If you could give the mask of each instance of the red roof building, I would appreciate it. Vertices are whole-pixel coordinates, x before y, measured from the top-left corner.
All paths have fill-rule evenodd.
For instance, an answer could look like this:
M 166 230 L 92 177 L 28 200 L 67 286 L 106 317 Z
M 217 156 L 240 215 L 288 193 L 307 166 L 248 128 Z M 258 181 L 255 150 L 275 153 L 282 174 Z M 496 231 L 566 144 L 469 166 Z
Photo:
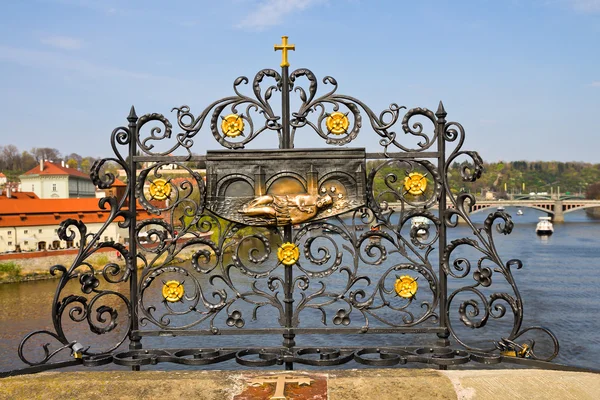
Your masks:
M 15 201 L 15 200 L 38 199 L 39 199 L 37 195 L 33 192 L 24 192 L 12 191 L 12 189 L 7 186 L 8 190 L 4 189 L 0 195 L 0 201 L 7 200 Z
M 39 165 L 28 171 L 22 174 L 26 176 L 31 175 L 65 175 L 77 177 L 81 177 L 86 179 L 90 179 L 89 175 L 77 170 L 77 169 L 67 167 L 57 163 L 42 160 Z
M 40 199 L 53 198 L 78 198 L 95 197 L 95 187 L 88 174 L 66 166 L 62 163 L 60 164 L 42 160 L 39 165 L 20 176 L 22 191 L 33 191 Z
M 79 240 L 79 234 L 75 229 L 76 237 L 73 241 L 64 242 L 57 237 L 57 231 L 60 223 L 69 218 L 81 221 L 86 224 L 89 233 L 99 232 L 110 215 L 110 209 L 100 210 L 97 198 L 73 199 L 41 199 L 23 198 L 21 199 L 5 199 L 0 202 L 0 253 L 14 251 L 29 251 L 77 247 Z M 105 229 L 100 240 L 107 241 L 111 240 L 123 243 L 127 241 L 128 231 L 118 227 L 118 222 L 123 220 L 119 217 Z M 137 219 L 141 220 L 158 217 L 145 211 L 138 202 L 137 211 Z

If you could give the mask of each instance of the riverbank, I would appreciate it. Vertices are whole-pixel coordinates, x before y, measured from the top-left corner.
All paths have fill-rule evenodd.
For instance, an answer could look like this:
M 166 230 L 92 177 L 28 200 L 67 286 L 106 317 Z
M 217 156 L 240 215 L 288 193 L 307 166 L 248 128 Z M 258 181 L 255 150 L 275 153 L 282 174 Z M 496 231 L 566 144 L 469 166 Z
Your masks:
M 0 262 L 0 284 L 9 283 L 15 283 L 40 280 L 53 279 L 60 277 L 60 273 L 54 276 L 50 274 L 50 268 L 55 265 L 61 265 L 67 268 L 71 266 L 77 255 L 77 251 L 67 252 L 58 252 L 46 252 L 42 255 L 38 255 L 34 252 L 30 253 L 14 253 L 13 257 L 4 255 L 3 259 Z M 125 263 L 122 257 L 118 256 L 116 250 L 112 249 L 102 249 L 87 259 L 97 272 L 101 272 L 103 267 L 110 263 L 125 267 Z M 199 249 L 195 248 L 181 251 L 172 264 L 176 264 L 191 260 L 193 253 Z M 139 261 L 138 269 L 143 268 L 143 264 Z M 163 254 L 163 260 L 167 257 Z
M 588 217 L 593 219 L 598 220 L 600 219 L 600 207 L 596 207 L 598 208 L 594 208 L 586 209 L 585 212 Z
M 0 399 L 65 399 L 84 398 L 89 400 L 110 398 L 127 399 L 139 399 L 190 398 L 208 400 L 241 400 L 278 398 L 316 400 L 376 399 L 380 400 L 413 399 L 453 399 L 470 400 L 487 399 L 491 400 L 518 399 L 574 400 L 595 399 L 600 391 L 600 374 L 529 369 L 495 370 L 458 370 L 442 371 L 430 369 L 357 369 L 351 370 L 308 371 L 143 371 L 51 372 L 0 379 Z M 279 387 L 283 397 L 274 397 Z

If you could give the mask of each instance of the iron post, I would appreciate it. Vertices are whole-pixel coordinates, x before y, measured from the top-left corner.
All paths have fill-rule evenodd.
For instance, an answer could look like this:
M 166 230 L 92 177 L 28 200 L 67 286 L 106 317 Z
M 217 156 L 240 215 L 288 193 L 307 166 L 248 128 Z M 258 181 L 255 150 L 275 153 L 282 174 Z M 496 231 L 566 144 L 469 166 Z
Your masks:
M 449 335 L 447 319 L 447 277 L 442 264 L 443 255 L 446 248 L 446 228 L 444 215 L 447 211 L 446 199 L 448 188 L 444 184 L 440 193 L 439 204 L 440 227 L 439 232 L 439 285 L 440 289 L 439 294 L 440 314 L 439 323 L 440 327 L 446 330 L 442 333 L 438 333 L 439 344 L 443 346 L 449 346 Z M 442 102 L 440 101 L 436 114 L 437 119 L 436 128 L 436 134 L 438 149 L 438 170 L 445 175 L 446 171 L 445 130 L 447 112 L 445 110 Z
M 137 124 L 138 118 L 136 114 L 134 106 L 132 106 L 128 118 L 128 126 L 130 139 L 129 144 L 129 154 L 128 165 L 129 163 L 128 190 L 129 226 L 129 250 L 127 264 L 131 272 L 130 281 L 131 319 L 130 341 L 129 348 L 132 350 L 137 350 L 142 348 L 141 339 L 137 332 L 139 328 L 137 313 L 137 252 L 136 241 L 137 209 L 136 204 L 135 189 L 137 170 L 135 158 L 137 151 Z M 140 370 L 140 366 L 132 366 L 132 370 L 136 371 Z

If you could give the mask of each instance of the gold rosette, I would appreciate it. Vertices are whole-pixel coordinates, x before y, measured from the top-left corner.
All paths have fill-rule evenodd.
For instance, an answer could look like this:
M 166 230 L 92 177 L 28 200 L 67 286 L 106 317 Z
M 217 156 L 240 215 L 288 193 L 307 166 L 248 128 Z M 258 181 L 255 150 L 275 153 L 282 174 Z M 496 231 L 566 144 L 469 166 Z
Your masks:
M 401 276 L 397 278 L 395 283 L 394 288 L 398 296 L 409 299 L 414 297 L 418 289 L 418 284 L 416 280 L 410 276 Z
M 326 125 L 329 132 L 335 135 L 339 135 L 347 133 L 347 130 L 349 126 L 349 120 L 346 114 L 339 112 L 334 112 L 329 114 L 326 120 Z
M 236 137 L 243 134 L 244 127 L 244 123 L 243 119 L 240 115 L 234 114 L 230 114 L 225 117 L 224 116 L 221 124 L 221 128 L 224 134 L 229 137 Z
M 165 283 L 162 290 L 162 294 L 165 300 L 169 302 L 175 302 L 179 301 L 183 298 L 184 292 L 184 286 L 180 281 L 172 280 Z
M 300 253 L 298 246 L 293 243 L 286 242 L 279 247 L 277 255 L 280 262 L 287 266 L 295 264 L 298 261 Z
M 154 199 L 159 200 L 164 200 L 168 198 L 171 192 L 171 187 L 170 183 L 165 180 L 166 179 L 156 179 L 150 183 L 149 190 L 150 194 Z
M 427 187 L 427 180 L 424 175 L 416 172 L 412 172 L 406 177 L 404 181 L 404 187 L 407 192 L 413 195 L 420 195 L 424 193 Z

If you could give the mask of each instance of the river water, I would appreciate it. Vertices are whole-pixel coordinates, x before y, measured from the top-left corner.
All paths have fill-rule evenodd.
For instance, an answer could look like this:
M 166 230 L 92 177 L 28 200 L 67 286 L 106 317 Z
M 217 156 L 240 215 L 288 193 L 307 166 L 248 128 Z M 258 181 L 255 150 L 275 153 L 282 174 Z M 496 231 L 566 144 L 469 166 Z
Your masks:
M 535 234 L 535 226 L 541 213 L 525 208 L 525 215 L 516 217 L 516 209 L 507 208 L 515 223 L 512 235 L 495 235 L 497 249 L 504 261 L 514 258 L 521 259 L 524 268 L 512 271 L 524 301 L 524 326 L 543 326 L 551 329 L 560 341 L 560 353 L 554 362 L 600 369 L 600 319 L 597 314 L 600 303 L 600 222 L 589 219 L 584 212 L 568 213 L 564 224 L 555 224 L 555 234 L 542 239 Z M 50 308 L 57 280 L 42 281 L 0 285 L 0 371 L 26 367 L 17 357 L 17 348 L 20 341 L 27 333 L 41 329 L 51 329 Z M 415 343 L 415 336 L 405 335 L 351 335 L 347 337 L 311 335 L 308 341 L 297 340 L 299 344 L 312 345 L 334 344 L 339 345 L 369 345 L 398 343 L 397 337 L 411 336 L 401 344 Z M 225 336 L 218 344 L 210 337 L 186 338 L 174 345 L 170 338 L 144 338 L 145 347 L 183 347 L 240 346 L 240 338 L 235 336 Z M 280 345 L 281 336 L 243 337 L 244 345 Z M 448 231 L 451 239 L 470 235 L 469 229 L 463 225 Z M 486 335 L 478 336 L 479 330 L 468 332 L 475 342 L 485 341 Z M 482 212 L 472 215 L 473 222 L 481 224 L 487 215 Z M 152 368 L 165 369 L 178 369 L 183 367 L 171 364 L 161 364 Z M 237 368 L 236 363 L 225 364 L 212 368 Z M 125 368 L 112 365 L 101 368 L 108 369 L 120 369 Z M 104 335 L 94 336 L 93 340 L 101 342 Z M 119 335 L 119 327 L 113 333 Z M 73 282 L 74 288 L 79 286 Z

